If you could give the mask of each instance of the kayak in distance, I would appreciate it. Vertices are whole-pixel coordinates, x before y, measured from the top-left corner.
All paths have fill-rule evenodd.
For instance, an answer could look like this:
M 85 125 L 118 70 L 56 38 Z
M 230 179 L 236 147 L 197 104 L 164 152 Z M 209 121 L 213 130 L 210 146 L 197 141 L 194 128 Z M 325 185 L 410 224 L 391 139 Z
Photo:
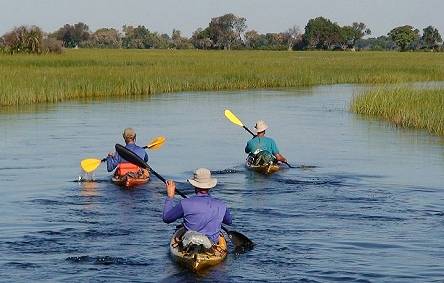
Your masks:
M 209 248 L 205 248 L 202 244 L 198 245 L 193 243 L 190 243 L 184 247 L 186 239 L 184 235 L 186 231 L 185 228 L 180 228 L 174 233 L 170 243 L 170 250 L 171 256 L 174 261 L 195 273 L 219 264 L 224 261 L 228 253 L 227 243 L 225 237 L 221 234 L 219 238 L 219 242 L 217 245 L 213 245 Z M 206 240 L 210 243 L 208 237 Z M 185 239 L 182 239 L 183 235 Z
M 126 188 L 131 188 L 137 186 L 143 185 L 149 182 L 150 178 L 150 175 L 148 170 L 144 169 L 141 169 L 137 172 L 128 172 L 122 175 L 118 174 L 114 174 L 112 178 L 112 182 L 117 185 Z
M 247 169 L 266 175 L 270 175 L 280 171 L 281 168 L 278 163 L 275 162 L 275 159 L 267 158 L 265 162 L 260 162 L 262 161 L 257 158 L 261 158 L 260 154 L 254 155 L 250 155 L 247 157 L 245 165 Z

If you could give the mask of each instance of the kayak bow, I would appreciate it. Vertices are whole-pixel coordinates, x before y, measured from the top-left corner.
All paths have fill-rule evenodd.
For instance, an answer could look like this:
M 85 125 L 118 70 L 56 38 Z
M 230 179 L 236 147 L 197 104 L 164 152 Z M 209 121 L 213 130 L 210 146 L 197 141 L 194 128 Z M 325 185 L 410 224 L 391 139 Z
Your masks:
M 227 247 L 227 242 L 222 234 L 219 238 L 219 243 L 211 248 L 209 251 L 202 252 L 192 251 L 185 251 L 182 247 L 180 237 L 185 232 L 183 227 L 175 232 L 170 242 L 170 252 L 173 259 L 175 261 L 179 264 L 194 272 L 198 272 L 210 267 L 218 264 L 225 260 L 228 252 Z

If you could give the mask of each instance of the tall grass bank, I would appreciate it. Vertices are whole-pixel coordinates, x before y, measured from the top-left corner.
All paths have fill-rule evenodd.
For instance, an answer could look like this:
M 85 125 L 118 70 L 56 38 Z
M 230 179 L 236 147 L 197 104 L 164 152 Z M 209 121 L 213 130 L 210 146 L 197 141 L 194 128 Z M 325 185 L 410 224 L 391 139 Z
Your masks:
M 142 95 L 179 91 L 222 90 L 292 87 L 344 83 L 392 83 L 418 81 L 433 81 L 444 80 L 444 53 L 350 52 L 295 52 L 245 51 L 159 50 L 67 50 L 63 55 L 18 55 L 14 56 L 0 55 L 0 105 L 20 105 L 47 102 L 57 102 L 75 98 Z
M 423 90 L 402 88 L 398 89 L 381 88 L 369 91 L 362 95 L 355 96 L 351 105 L 351 110 L 356 113 L 382 118 L 402 127 L 425 129 L 434 134 L 444 136 L 444 89 L 434 90 Z

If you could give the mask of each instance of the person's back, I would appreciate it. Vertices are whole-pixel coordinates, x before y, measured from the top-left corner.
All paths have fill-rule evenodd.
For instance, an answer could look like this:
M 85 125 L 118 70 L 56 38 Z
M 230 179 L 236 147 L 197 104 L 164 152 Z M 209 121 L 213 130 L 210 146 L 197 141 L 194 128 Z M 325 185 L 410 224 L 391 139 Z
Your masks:
M 136 139 L 136 135 L 135 131 L 131 128 L 126 128 L 123 133 L 123 137 L 125 141 L 126 145 L 125 147 L 138 155 L 142 159 L 146 162 L 148 161 L 148 155 L 146 151 L 141 147 L 135 144 Z M 117 153 L 109 153 L 107 159 L 107 168 L 108 172 L 110 172 L 117 168 L 121 164 L 126 164 L 130 171 L 137 171 L 139 168 L 135 165 L 130 164 Z
M 187 199 L 182 200 L 181 202 L 184 213 L 184 226 L 189 230 L 195 231 L 207 235 L 211 239 L 213 243 L 217 241 L 227 208 L 223 202 L 214 198 L 208 194 L 198 194 Z
M 146 162 L 148 161 L 148 155 L 144 148 L 143 148 L 139 146 L 134 143 L 127 143 L 125 147 L 135 153 L 142 159 Z M 127 162 L 125 159 L 121 158 L 122 162 Z
M 278 153 L 279 153 L 279 151 L 275 142 L 272 138 L 267 137 L 263 136 L 264 137 L 257 136 L 248 141 L 246 146 L 245 151 L 248 154 L 256 154 L 260 151 L 267 151 L 273 154 L 274 155 Z
M 167 190 L 168 196 L 165 202 L 163 213 L 163 221 L 167 223 L 171 223 L 183 217 L 183 223 L 187 231 L 194 231 L 203 234 L 209 238 L 213 244 L 217 244 L 219 239 L 220 231 L 222 223 L 229 225 L 232 223 L 231 215 L 227 207 L 222 201 L 212 197 L 208 194 L 208 190 L 216 186 L 217 180 L 211 177 L 210 171 L 204 168 L 196 169 L 194 179 L 187 179 L 195 188 L 196 194 L 189 198 L 181 200 L 177 205 L 174 204 L 175 184 L 172 180 L 167 182 Z
M 265 132 L 268 128 L 268 125 L 264 121 L 260 120 L 256 123 L 255 127 L 257 134 L 256 136 L 247 142 L 245 149 L 245 153 L 250 154 L 247 160 L 251 160 L 257 165 L 261 165 L 271 162 L 287 162 L 285 157 L 279 153 L 279 150 L 274 140 L 270 138 L 265 136 Z

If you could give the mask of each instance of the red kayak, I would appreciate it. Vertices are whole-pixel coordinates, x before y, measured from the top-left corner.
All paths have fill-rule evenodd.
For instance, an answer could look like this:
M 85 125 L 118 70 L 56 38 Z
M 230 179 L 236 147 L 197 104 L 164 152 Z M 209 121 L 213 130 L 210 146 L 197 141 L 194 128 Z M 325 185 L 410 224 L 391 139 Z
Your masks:
M 115 173 L 112 179 L 113 183 L 120 186 L 127 188 L 142 185 L 148 183 L 150 179 L 150 175 L 148 170 L 138 167 L 130 163 L 122 163 L 119 164 Z

